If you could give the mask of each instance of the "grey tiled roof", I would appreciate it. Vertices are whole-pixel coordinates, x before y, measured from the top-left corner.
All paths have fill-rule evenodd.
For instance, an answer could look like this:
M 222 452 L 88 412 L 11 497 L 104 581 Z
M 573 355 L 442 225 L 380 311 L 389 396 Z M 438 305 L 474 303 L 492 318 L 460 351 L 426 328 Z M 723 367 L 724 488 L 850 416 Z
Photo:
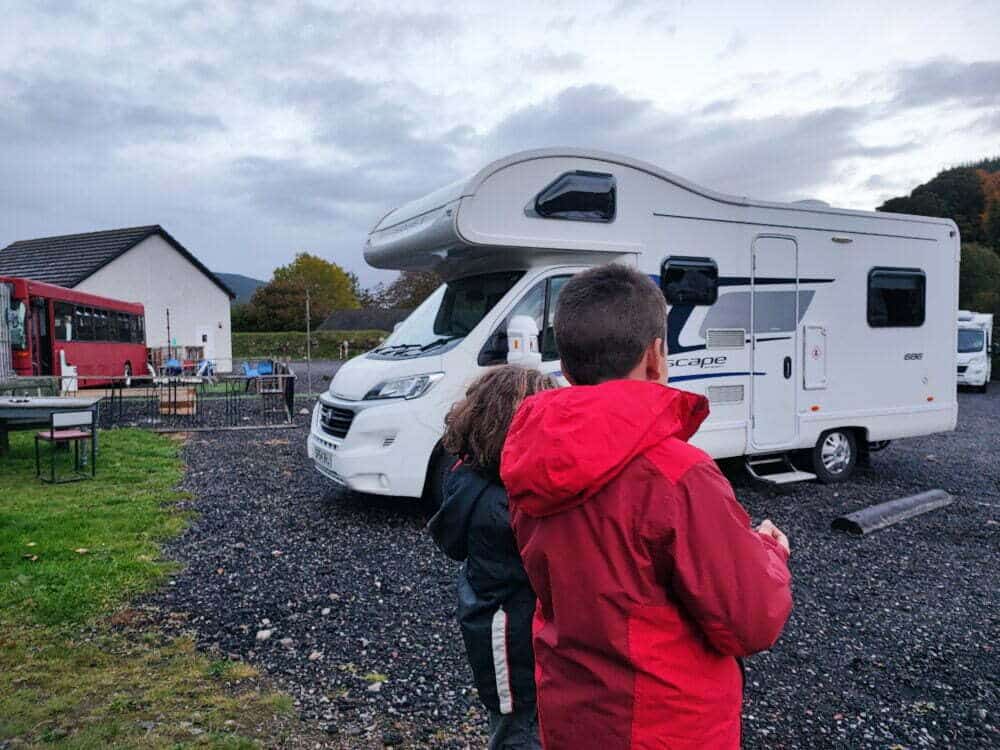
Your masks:
M 0 251 L 0 275 L 24 277 L 68 287 L 75 286 L 118 257 L 150 236 L 158 234 L 206 275 L 231 298 L 235 296 L 229 288 L 158 224 L 146 226 L 18 241 Z

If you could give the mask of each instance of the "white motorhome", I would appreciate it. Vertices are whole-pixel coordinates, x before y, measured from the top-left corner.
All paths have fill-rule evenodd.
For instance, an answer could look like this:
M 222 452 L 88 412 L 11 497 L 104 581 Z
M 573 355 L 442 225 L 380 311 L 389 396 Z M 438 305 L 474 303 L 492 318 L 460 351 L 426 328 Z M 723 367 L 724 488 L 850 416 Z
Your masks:
M 435 270 L 446 281 L 380 347 L 343 365 L 315 407 L 307 449 L 318 470 L 335 482 L 366 493 L 435 499 L 449 462 L 439 446 L 445 412 L 482 369 L 507 361 L 507 323 L 516 315 L 536 320 L 544 372 L 560 373 L 552 325 L 555 302 L 566 279 L 589 267 L 610 262 L 632 264 L 656 279 L 667 297 L 670 385 L 707 395 L 712 413 L 692 441 L 716 458 L 746 456 L 750 471 L 779 483 L 817 477 L 826 483 L 846 479 L 867 450 L 891 440 L 955 429 L 957 414 L 954 356 L 958 289 L 959 234 L 952 220 L 834 209 L 821 202 L 775 203 L 716 193 L 644 162 L 611 154 L 569 148 L 522 152 L 493 162 L 475 174 L 388 213 L 371 231 L 365 250 L 366 261 L 377 268 Z M 788 460 L 812 457 L 810 473 Z
M 974 387 L 984 394 L 987 390 L 992 373 L 992 356 L 994 352 L 993 333 L 993 315 L 962 310 L 958 311 L 957 385 Z

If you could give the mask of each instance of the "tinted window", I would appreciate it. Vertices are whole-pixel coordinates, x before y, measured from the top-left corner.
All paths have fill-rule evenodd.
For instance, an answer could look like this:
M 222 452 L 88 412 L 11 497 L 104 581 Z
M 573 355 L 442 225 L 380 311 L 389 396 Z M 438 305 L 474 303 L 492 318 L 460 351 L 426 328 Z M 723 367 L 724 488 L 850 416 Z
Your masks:
M 510 321 L 514 316 L 523 315 L 533 318 L 539 328 L 540 348 L 543 361 L 552 361 L 560 358 L 555 343 L 553 324 L 556 300 L 561 289 L 570 276 L 557 276 L 538 283 L 527 292 L 515 306 L 511 313 L 504 318 L 487 341 L 480 353 L 478 361 L 480 365 L 485 366 L 505 363 L 507 359 L 507 329 Z
M 608 174 L 580 171 L 574 171 L 562 175 L 537 195 L 535 202 L 535 210 L 541 217 L 585 221 L 609 222 L 614 219 L 616 208 L 616 185 L 614 177 Z
M 716 263 L 708 258 L 701 258 L 675 256 L 666 258 L 662 266 L 660 284 L 669 305 L 711 305 L 716 302 L 718 295 L 718 269 Z
M 925 273 L 916 269 L 874 269 L 869 273 L 868 285 L 867 319 L 871 327 L 917 327 L 923 324 L 925 317 Z
M 54 305 L 54 314 L 55 318 L 54 325 L 56 339 L 62 341 L 71 341 L 75 339 L 74 330 L 74 305 L 67 303 L 56 302 Z
M 546 315 L 546 323 L 543 331 L 542 352 L 543 361 L 551 361 L 559 359 L 559 355 L 554 332 L 554 320 L 555 310 L 559 294 L 565 283 L 569 280 L 570 276 L 560 276 L 549 279 Z

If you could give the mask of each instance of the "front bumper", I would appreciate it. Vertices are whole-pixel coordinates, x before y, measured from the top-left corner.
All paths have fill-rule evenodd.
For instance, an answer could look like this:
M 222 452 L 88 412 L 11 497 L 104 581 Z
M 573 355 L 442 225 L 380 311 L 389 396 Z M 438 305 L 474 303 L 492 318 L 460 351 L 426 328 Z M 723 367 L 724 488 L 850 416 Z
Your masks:
M 441 434 L 422 419 L 412 400 L 387 401 L 370 404 L 341 400 L 325 396 L 314 407 L 310 432 L 307 442 L 307 453 L 318 472 L 339 486 L 363 493 L 417 498 L 422 495 L 429 460 Z M 354 417 L 343 439 L 327 433 L 321 425 L 320 412 L 322 403 L 353 411 Z
M 967 367 L 964 371 L 957 372 L 957 384 L 961 386 L 981 386 L 985 384 L 987 380 L 987 371 L 986 367 L 978 368 Z

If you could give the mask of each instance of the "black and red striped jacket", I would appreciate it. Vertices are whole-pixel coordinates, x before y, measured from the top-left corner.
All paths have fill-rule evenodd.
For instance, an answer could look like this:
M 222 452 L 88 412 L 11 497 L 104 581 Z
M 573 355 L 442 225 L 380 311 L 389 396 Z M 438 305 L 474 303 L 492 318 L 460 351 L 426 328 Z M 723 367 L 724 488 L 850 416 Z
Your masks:
M 500 484 L 463 465 L 457 465 L 446 478 L 444 503 L 427 527 L 439 547 L 450 557 L 463 562 L 458 579 L 458 618 L 477 689 L 484 705 L 496 712 L 506 714 L 519 709 L 533 707 L 535 701 L 534 664 L 531 627 L 536 600 L 518 553 L 509 519 L 507 495 Z
M 545 750 L 734 750 L 739 747 L 742 681 L 738 658 L 773 646 L 792 608 L 790 577 L 783 548 L 750 528 L 748 516 L 711 458 L 686 442 L 709 413 L 705 398 L 654 383 L 620 380 L 593 386 L 577 386 L 541 393 L 524 401 L 509 430 L 500 471 L 509 495 L 513 525 L 524 565 L 538 598 L 534 628 L 539 725 Z

